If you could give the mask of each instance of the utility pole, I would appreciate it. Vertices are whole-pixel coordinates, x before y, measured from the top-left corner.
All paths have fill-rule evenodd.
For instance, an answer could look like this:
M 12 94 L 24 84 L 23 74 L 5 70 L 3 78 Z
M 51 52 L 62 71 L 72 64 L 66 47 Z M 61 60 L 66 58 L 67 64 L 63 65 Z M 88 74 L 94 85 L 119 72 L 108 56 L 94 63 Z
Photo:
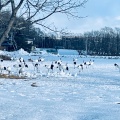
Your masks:
M 86 56 L 87 58 L 88 50 L 88 45 L 87 47 L 88 41 L 88 36 L 86 39 Z
M 0 13 L 1 11 L 1 0 L 0 1 Z
M 17 51 L 17 44 L 14 38 L 13 32 L 10 33 L 10 39 L 9 37 L 10 42 L 12 45 L 15 51 L 16 49 Z

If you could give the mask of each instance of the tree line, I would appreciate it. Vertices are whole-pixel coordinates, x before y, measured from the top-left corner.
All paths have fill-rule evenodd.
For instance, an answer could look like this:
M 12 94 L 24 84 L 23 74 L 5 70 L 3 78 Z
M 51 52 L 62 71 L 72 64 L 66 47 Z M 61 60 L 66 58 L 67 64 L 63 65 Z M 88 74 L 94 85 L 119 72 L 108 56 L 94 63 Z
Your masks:
M 17 49 L 23 48 L 24 49 L 28 51 L 30 51 L 32 46 L 35 46 L 41 48 L 56 48 L 73 49 L 78 50 L 80 54 L 83 54 L 84 51 L 87 51 L 87 54 L 94 55 L 120 55 L 120 28 L 114 28 L 106 27 L 99 29 L 101 30 L 95 31 L 86 32 L 83 34 L 77 34 L 79 35 L 71 34 L 65 34 L 60 36 L 60 38 L 54 33 L 49 33 L 51 34 L 45 33 L 39 28 L 34 27 L 31 23 L 30 21 L 26 21 L 24 17 L 16 17 L 16 21 L 14 22 L 13 26 L 10 31 L 10 32 L 6 38 L 10 38 L 12 32 L 15 42 L 16 40 L 17 45 Z M 9 11 L 4 11 L 0 12 L 0 36 L 1 36 L 6 28 L 7 28 L 10 16 L 11 16 L 11 12 Z M 32 43 L 29 44 L 25 41 L 30 41 L 31 39 Z
M 77 13 L 76 11 L 82 7 L 84 7 L 84 6 L 87 1 L 88 0 L 0 0 L 0 17 L 2 16 L 4 11 L 9 10 L 10 13 L 9 16 L 5 16 L 9 19 L 7 19 L 7 23 L 5 26 L 3 25 L 4 28 L 0 36 L 0 47 L 2 44 L 6 39 L 13 28 L 14 26 L 14 30 L 17 28 L 21 29 L 20 28 L 22 25 L 23 27 L 21 28 L 27 27 L 23 25 L 25 24 L 24 23 L 22 19 L 22 22 L 16 22 L 18 17 L 20 21 L 23 17 L 25 19 L 23 20 L 31 25 L 35 25 L 35 24 L 52 31 L 59 31 L 54 27 L 48 27 L 50 26 L 45 23 L 45 20 L 54 14 L 63 14 L 67 16 L 68 17 L 81 18 Z M 0 22 L 3 23 L 5 22 L 4 19 L 2 19 L 0 18 Z
M 83 33 L 85 34 L 73 35 L 75 34 L 69 35 L 62 35 L 60 39 L 57 39 L 57 37 L 51 34 L 51 36 L 47 36 L 47 35 L 38 39 L 34 43 L 37 47 L 54 48 L 74 49 L 79 51 L 80 54 L 83 54 L 83 51 L 85 55 L 86 50 L 88 55 L 109 55 L 116 56 L 120 55 L 120 28 L 114 28 L 114 29 L 109 27 L 105 27 L 103 28 L 102 28 L 98 31 L 92 31 Z

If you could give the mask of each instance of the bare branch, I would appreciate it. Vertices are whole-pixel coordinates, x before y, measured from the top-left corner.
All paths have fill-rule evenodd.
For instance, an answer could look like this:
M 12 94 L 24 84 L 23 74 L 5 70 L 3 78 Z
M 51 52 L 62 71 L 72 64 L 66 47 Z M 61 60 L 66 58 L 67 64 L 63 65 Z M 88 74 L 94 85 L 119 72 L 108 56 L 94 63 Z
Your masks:
M 84 18 L 82 17 L 81 17 L 76 14 L 78 9 L 81 7 L 84 7 L 84 4 L 88 1 L 86 0 L 19 0 L 19 2 L 14 0 L 6 0 L 7 2 L 3 4 L 0 3 L 0 10 L 7 5 L 11 3 L 11 13 L 12 13 L 9 20 L 8 19 L 8 24 L 0 39 L 0 46 L 4 40 L 5 40 L 6 35 L 7 36 L 11 29 L 14 25 L 17 16 L 18 10 L 22 9 L 20 8 L 21 6 L 25 7 L 21 10 L 21 14 L 20 17 L 26 18 L 26 21 L 29 22 L 30 25 L 35 24 L 35 23 L 41 25 L 43 27 L 52 31 L 54 31 L 58 32 L 59 31 L 50 28 L 49 26 L 42 24 L 43 21 L 48 18 L 54 14 L 59 13 L 64 14 L 73 18 Z M 23 27 L 24 29 L 24 23 L 21 23 L 20 27 Z M 19 25 L 20 24 L 16 25 L 19 26 Z M 76 13 L 75 11 L 76 9 Z
M 65 32 L 65 29 L 57 30 L 57 28 L 56 27 L 52 29 L 52 28 L 46 25 L 39 23 L 35 23 L 37 24 L 43 27 L 44 27 L 44 28 L 56 33 L 67 34 L 69 32 Z
M 39 4 L 39 0 L 38 0 L 38 2 L 36 3 L 36 5 L 34 5 L 28 0 L 27 6 L 28 5 L 28 8 L 29 8 L 29 12 L 30 12 L 30 7 L 29 7 L 29 4 L 32 5 L 36 9 L 36 12 L 33 15 L 29 16 L 29 18 L 27 19 L 28 20 L 32 19 L 33 17 L 36 16 L 37 13 L 40 11 L 44 5 L 47 2 L 47 0 L 45 0 L 40 6 L 38 4 Z M 28 4 L 28 3 L 30 3 Z M 37 8 L 36 8 L 37 7 Z
M 16 8 L 17 11 L 21 6 L 23 4 L 24 0 L 21 0 Z
M 10 0 L 11 3 L 12 13 L 15 9 L 15 4 L 14 0 Z
M 79 16 L 74 13 L 76 12 L 72 12 L 76 9 L 84 6 L 84 5 L 87 1 L 88 0 L 83 0 L 83 2 L 78 2 L 71 0 L 66 1 L 62 0 L 56 0 L 50 1 L 46 0 L 42 3 L 41 4 L 39 3 L 38 5 L 38 1 L 40 0 L 38 0 L 36 4 L 34 4 L 28 0 L 27 2 L 29 3 L 28 5 L 29 9 L 29 17 L 25 20 L 30 20 L 31 22 L 31 24 L 38 23 L 40 21 L 42 21 L 46 19 L 52 15 L 56 13 L 66 14 L 67 16 L 71 16 L 75 18 L 84 18 L 87 16 L 83 17 Z M 30 12 L 30 7 L 31 5 L 34 10 L 35 8 L 35 12 L 34 13 Z M 39 14 L 40 17 L 39 18 L 37 17 L 37 20 L 35 17 L 39 15 L 38 14 L 39 12 L 40 16 Z M 30 15 L 30 13 L 31 13 L 33 14 Z
M 8 5 L 10 2 L 10 0 L 6 1 L 8 2 L 2 4 L 0 0 L 0 10 L 4 7 Z
M 54 14 L 57 9 L 56 7 L 51 13 L 44 17 L 33 21 L 32 24 L 36 23 L 36 22 L 44 20 L 49 17 L 53 14 Z

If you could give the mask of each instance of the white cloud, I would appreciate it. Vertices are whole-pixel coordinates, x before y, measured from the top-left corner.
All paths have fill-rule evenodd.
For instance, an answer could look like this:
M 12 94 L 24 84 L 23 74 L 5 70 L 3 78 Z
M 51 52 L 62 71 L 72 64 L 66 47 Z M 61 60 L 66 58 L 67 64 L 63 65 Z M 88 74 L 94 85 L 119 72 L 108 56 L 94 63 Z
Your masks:
M 120 20 L 120 16 L 116 16 L 118 17 L 115 17 L 115 20 Z
M 111 16 L 107 17 L 89 17 L 82 19 L 77 20 L 75 19 L 68 19 L 64 16 L 53 16 L 45 23 L 49 24 L 54 22 L 54 25 L 59 29 L 63 28 L 67 28 L 67 30 L 72 32 L 73 33 L 83 33 L 89 31 L 96 30 L 100 30 L 100 29 L 105 27 L 105 26 L 113 28 L 118 27 L 120 27 L 120 22 L 119 24 L 120 16 L 110 17 Z
M 100 1 L 102 0 L 100 0 L 96 2 L 96 0 L 91 0 L 86 4 L 86 8 L 84 10 L 80 11 L 79 12 L 80 15 L 82 13 L 83 16 L 89 15 L 88 17 L 81 19 L 72 19 L 74 18 L 67 19 L 67 17 L 65 15 L 57 14 L 54 15 L 49 18 L 46 22 L 47 24 L 54 23 L 55 26 L 60 29 L 63 28 L 67 28 L 69 32 L 70 31 L 74 33 L 82 33 L 88 31 L 96 30 L 100 30 L 100 29 L 105 27 L 105 26 L 114 28 L 116 27 L 120 27 L 120 18 L 119 14 L 120 8 L 118 3 L 120 3 L 120 0 L 116 0 L 116 2 L 112 0 Z

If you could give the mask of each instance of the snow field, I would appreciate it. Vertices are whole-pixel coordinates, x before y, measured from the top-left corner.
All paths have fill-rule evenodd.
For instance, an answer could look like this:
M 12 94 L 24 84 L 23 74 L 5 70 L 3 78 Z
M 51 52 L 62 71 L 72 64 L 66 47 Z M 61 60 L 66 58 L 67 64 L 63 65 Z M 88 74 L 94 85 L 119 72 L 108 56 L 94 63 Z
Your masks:
M 76 55 L 70 55 L 66 56 L 58 55 L 60 56 L 48 55 L 44 55 L 45 61 L 40 64 L 38 73 L 34 69 L 31 63 L 27 61 L 28 57 L 32 57 L 32 59 L 36 59 L 39 57 L 37 56 L 21 55 L 27 62 L 26 62 L 30 67 L 25 69 L 31 76 L 27 77 L 27 79 L 7 79 L 1 78 L 0 81 L 0 120 L 119 120 L 120 116 L 120 74 L 118 70 L 114 67 L 114 63 L 118 63 L 120 65 L 120 59 L 110 59 L 98 58 L 100 57 L 95 58 L 88 56 L 87 58 L 83 57 L 82 58 Z M 70 68 L 71 77 L 65 74 L 67 73 L 62 72 L 59 74 L 56 73 L 57 68 L 53 73 L 47 74 L 47 70 L 43 65 L 49 64 L 55 60 L 59 60 L 60 57 L 65 65 L 66 61 Z M 73 64 L 73 58 L 77 58 L 77 64 L 82 63 L 84 59 L 84 61 L 88 61 L 91 59 L 95 61 L 93 65 L 86 68 L 81 72 L 75 76 L 76 72 L 78 73 L 78 69 L 74 69 Z M 13 61 L 4 61 L 2 64 L 6 66 L 12 66 L 17 62 Z M 32 87 L 31 84 L 36 83 L 38 87 Z M 17 74 L 16 70 L 12 67 L 12 72 Z M 33 77 L 32 75 L 36 75 Z

